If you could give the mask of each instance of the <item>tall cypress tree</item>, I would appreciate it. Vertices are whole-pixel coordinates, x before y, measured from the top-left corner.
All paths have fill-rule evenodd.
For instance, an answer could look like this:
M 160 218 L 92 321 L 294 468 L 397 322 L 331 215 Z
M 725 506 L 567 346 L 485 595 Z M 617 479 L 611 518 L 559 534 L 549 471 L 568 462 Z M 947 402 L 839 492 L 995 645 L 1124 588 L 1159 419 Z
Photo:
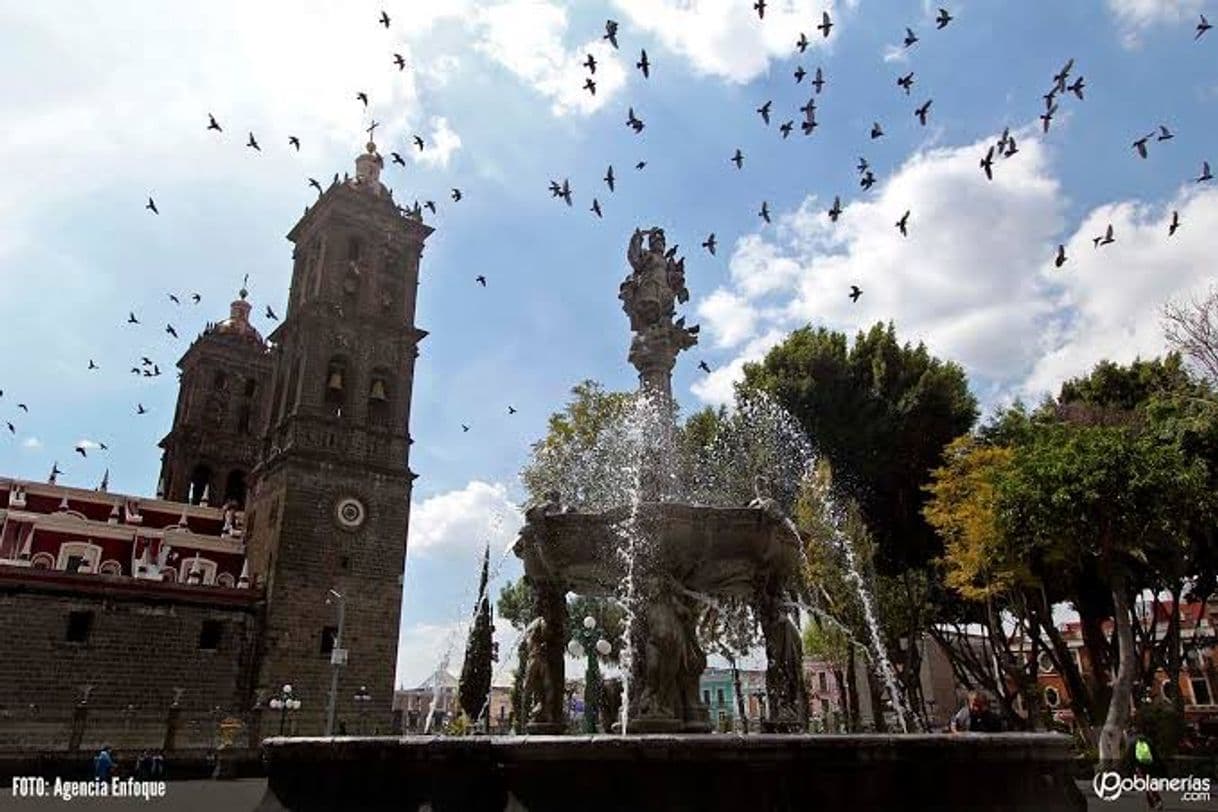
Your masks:
M 487 587 L 489 563 L 489 543 L 484 554 L 474 620 L 469 632 L 459 684 L 459 702 L 466 716 L 476 728 L 483 723 L 480 717 L 489 714 L 488 702 L 492 675 L 492 646 L 493 628 Z

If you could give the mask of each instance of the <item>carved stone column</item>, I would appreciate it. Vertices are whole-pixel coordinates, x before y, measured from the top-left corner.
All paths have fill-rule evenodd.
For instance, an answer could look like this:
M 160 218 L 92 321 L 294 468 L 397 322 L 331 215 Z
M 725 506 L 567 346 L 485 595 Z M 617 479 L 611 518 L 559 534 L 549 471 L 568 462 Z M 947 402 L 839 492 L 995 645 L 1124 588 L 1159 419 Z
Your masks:
M 769 702 L 769 714 L 762 727 L 768 732 L 789 733 L 806 733 L 808 721 L 808 704 L 802 666 L 802 646 L 798 629 L 787 608 L 782 605 L 781 585 L 771 578 L 763 578 L 758 581 L 754 597 L 754 610 L 763 630 L 767 658 L 766 689 Z

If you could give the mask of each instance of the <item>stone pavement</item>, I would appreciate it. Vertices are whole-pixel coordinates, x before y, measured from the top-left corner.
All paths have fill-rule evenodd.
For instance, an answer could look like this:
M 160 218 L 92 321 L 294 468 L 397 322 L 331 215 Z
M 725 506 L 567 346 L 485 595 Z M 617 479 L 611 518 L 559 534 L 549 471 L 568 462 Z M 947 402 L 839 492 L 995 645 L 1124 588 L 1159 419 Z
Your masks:
M 175 812 L 252 812 L 262 798 L 266 785 L 265 779 L 244 779 L 232 781 L 186 781 L 169 783 L 167 797 L 149 801 L 105 798 L 72 800 L 66 808 L 76 812 L 124 812 L 164 810 Z M 1124 797 L 1112 802 L 1102 801 L 1094 796 L 1089 782 L 1079 782 L 1080 789 L 1088 799 L 1088 812 L 1142 812 L 1147 808 L 1143 796 Z M 0 812 L 32 812 L 65 808 L 64 802 L 58 799 L 26 800 L 12 798 L 8 787 L 0 788 Z M 1177 795 L 1168 794 L 1165 798 L 1165 812 L 1210 812 L 1218 809 L 1218 797 L 1207 803 L 1197 802 L 1181 803 Z

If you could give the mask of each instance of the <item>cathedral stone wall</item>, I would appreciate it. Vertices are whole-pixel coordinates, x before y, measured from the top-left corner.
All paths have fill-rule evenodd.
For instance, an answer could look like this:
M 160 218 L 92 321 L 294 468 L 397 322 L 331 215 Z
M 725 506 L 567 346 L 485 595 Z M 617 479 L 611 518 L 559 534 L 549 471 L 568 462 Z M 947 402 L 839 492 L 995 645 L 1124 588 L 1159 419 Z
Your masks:
M 261 607 L 258 594 L 247 591 L 219 591 L 184 585 L 135 582 L 131 579 L 0 568 L 0 637 L 7 651 L 0 661 L 0 749 L 37 749 L 94 748 L 105 742 L 117 747 L 213 747 L 217 722 L 226 716 L 247 717 L 253 702 L 251 689 Z

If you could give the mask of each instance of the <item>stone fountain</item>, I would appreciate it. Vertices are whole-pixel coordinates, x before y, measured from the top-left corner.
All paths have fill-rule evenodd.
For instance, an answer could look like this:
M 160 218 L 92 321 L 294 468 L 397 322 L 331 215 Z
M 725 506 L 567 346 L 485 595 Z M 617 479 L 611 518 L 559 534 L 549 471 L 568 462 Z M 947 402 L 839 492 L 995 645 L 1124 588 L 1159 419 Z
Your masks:
M 1087 805 L 1072 779 L 1070 738 L 1055 734 L 808 735 L 800 636 L 793 612 L 802 576 L 800 541 L 761 477 L 754 480 L 752 501 L 738 506 L 691 504 L 674 497 L 670 470 L 674 433 L 671 375 L 678 353 L 696 344 L 698 330 L 676 317 L 676 305 L 687 301 L 683 262 L 667 249 L 661 229 L 634 232 L 626 255 L 632 270 L 619 289 L 633 335 L 628 358 L 639 372 L 641 400 L 652 408 L 630 503 L 595 511 L 564 506 L 560 491 L 529 507 L 515 548 L 534 591 L 536 618 L 526 630 L 525 694 L 530 718 L 527 736 L 272 738 L 263 742 L 269 785 L 258 812 L 356 810 L 531 812 L 646 810 L 799 810 L 818 807 L 859 809 L 1084 810 Z M 712 734 L 697 685 L 707 660 L 694 631 L 704 604 L 722 597 L 746 600 L 765 634 L 767 731 L 756 735 Z M 563 700 L 567 597 L 567 593 L 620 598 L 627 609 L 623 711 L 612 735 L 559 735 L 568 729 Z
M 634 503 L 591 514 L 564 508 L 557 492 L 525 511 L 525 524 L 514 548 L 534 592 L 536 620 L 526 633 L 529 653 L 525 685 L 529 733 L 561 733 L 566 727 L 563 702 L 566 593 L 614 597 L 628 578 L 632 588 L 627 600 L 629 657 L 625 714 L 617 730 L 630 733 L 706 733 L 712 729 L 697 686 L 707 661 L 697 639 L 697 623 L 706 602 L 727 597 L 747 599 L 764 632 L 767 661 L 768 729 L 778 732 L 804 732 L 807 727 L 807 701 L 802 679 L 800 635 L 789 609 L 801 577 L 799 541 L 774 501 L 761 493 L 746 507 L 714 507 L 673 501 L 667 478 L 674 430 L 671 379 L 678 353 L 697 344 L 698 328 L 676 317 L 676 304 L 688 301 L 683 261 L 667 249 L 663 229 L 635 230 L 626 253 L 632 271 L 621 284 L 619 293 L 633 333 L 628 358 L 639 374 L 639 395 L 649 401 L 654 416 L 638 476 L 638 493 Z

